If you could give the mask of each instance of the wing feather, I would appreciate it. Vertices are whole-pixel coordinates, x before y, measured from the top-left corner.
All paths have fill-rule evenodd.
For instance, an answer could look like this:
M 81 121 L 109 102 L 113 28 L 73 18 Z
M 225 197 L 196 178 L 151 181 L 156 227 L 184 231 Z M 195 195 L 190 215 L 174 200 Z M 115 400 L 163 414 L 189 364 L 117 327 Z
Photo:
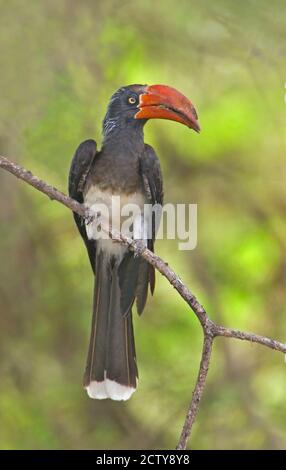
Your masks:
M 69 175 L 68 185 L 69 187 L 69 196 L 81 203 L 83 203 L 83 193 L 87 177 L 92 166 L 97 153 L 97 146 L 95 140 L 90 139 L 81 143 L 77 149 L 72 160 Z M 72 213 L 78 229 L 83 239 L 87 249 L 91 265 L 95 274 L 96 245 L 96 241 L 88 239 L 86 231 L 85 223 L 82 217 L 75 213 Z
M 161 169 L 159 160 L 155 152 L 151 146 L 145 144 L 145 151 L 140 161 L 140 169 L 142 178 L 143 186 L 147 200 L 153 206 L 156 204 L 163 206 L 163 183 Z M 155 272 L 154 267 L 149 264 L 144 260 L 141 260 L 141 268 L 140 266 L 136 295 L 137 310 L 139 314 L 143 311 L 146 302 L 148 290 L 148 284 L 149 284 L 151 293 L 153 294 L 155 286 Z M 156 233 L 155 215 L 153 212 L 152 217 L 152 239 L 148 239 L 148 248 L 152 251 L 154 251 L 154 245 Z

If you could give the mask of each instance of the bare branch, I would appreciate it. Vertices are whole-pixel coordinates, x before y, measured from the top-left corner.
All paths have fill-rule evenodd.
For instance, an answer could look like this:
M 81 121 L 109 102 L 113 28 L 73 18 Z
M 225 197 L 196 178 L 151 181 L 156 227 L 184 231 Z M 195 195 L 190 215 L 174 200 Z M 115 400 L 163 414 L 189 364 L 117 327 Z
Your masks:
M 211 356 L 214 337 L 211 333 L 204 334 L 204 341 L 199 371 L 194 391 L 193 392 L 191 403 L 190 403 L 185 421 L 178 444 L 176 448 L 178 450 L 182 450 L 186 449 L 188 439 L 190 435 L 196 416 L 198 412 L 200 403 L 203 393 L 205 385 L 209 367 Z
M 70 198 L 52 186 L 35 176 L 29 171 L 25 169 L 19 165 L 7 159 L 6 157 L 0 156 L 0 167 L 9 172 L 18 178 L 21 179 L 32 186 L 36 189 L 45 194 L 52 200 L 56 200 L 75 212 L 82 216 L 88 215 L 86 210 L 83 205 L 80 204 L 76 201 Z
M 273 339 L 252 333 L 244 332 L 237 330 L 226 328 L 216 324 L 215 333 L 216 336 L 220 336 L 242 340 L 260 344 L 271 349 L 279 351 L 286 354 L 286 344 L 285 344 Z
M 273 339 L 255 334 L 227 328 L 217 324 L 209 318 L 204 308 L 199 302 L 194 295 L 181 280 L 171 267 L 158 256 L 142 245 L 142 243 L 127 237 L 120 233 L 113 230 L 109 227 L 102 227 L 109 235 L 112 239 L 127 246 L 130 249 L 135 251 L 158 270 L 170 283 L 191 308 L 201 324 L 204 335 L 204 342 L 198 376 L 195 387 L 177 448 L 182 450 L 186 448 L 187 444 L 199 407 L 205 386 L 211 355 L 213 342 L 216 337 L 220 336 L 242 340 L 260 344 L 271 349 L 286 353 L 286 344 Z M 17 164 L 0 155 L 0 167 L 14 175 L 48 196 L 51 200 L 56 200 L 83 217 L 91 218 L 94 217 L 84 205 L 77 202 L 48 184 Z

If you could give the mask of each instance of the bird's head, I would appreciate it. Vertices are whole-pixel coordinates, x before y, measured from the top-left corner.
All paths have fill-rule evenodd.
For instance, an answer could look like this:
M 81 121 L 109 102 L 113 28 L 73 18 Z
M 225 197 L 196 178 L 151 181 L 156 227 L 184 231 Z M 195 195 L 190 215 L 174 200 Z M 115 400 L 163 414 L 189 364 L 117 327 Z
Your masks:
M 135 127 L 142 127 L 150 119 L 167 119 L 181 123 L 198 132 L 200 131 L 197 113 L 191 101 L 181 93 L 174 88 L 164 85 L 130 85 L 121 88 L 111 97 L 107 112 L 103 124 L 103 130 L 105 135 L 118 128 Z

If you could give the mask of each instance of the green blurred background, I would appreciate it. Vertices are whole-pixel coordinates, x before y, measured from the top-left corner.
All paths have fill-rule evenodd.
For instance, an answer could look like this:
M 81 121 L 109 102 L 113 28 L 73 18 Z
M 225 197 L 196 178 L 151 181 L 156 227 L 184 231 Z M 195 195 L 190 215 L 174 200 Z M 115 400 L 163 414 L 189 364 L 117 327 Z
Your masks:
M 202 133 L 198 135 L 179 125 L 165 121 L 153 121 L 146 126 L 145 140 L 154 146 L 161 160 L 165 183 L 165 202 L 198 203 L 198 247 L 192 252 L 178 252 L 176 240 L 157 242 L 157 253 L 166 259 L 203 302 L 211 317 L 224 325 L 253 331 L 286 341 L 286 262 L 285 111 L 286 4 L 284 0 L 213 1 L 209 0 L 120 1 L 30 0 L 0 0 L 0 153 L 14 159 L 65 192 L 70 161 L 78 142 L 93 137 L 101 144 L 101 123 L 110 95 L 120 86 L 132 83 L 163 83 L 176 87 L 193 100 L 199 113 Z M 89 336 L 93 281 L 87 256 L 69 211 L 0 170 L 0 447 L 12 449 L 133 448 L 175 448 L 197 374 L 202 344 L 201 330 L 191 311 L 162 277 L 157 276 L 156 295 L 150 300 L 143 316 L 135 319 L 137 351 L 140 375 L 140 388 L 128 403 L 90 400 L 81 386 Z M 217 339 L 207 385 L 190 447 L 200 449 L 284 448 L 286 436 L 286 366 L 282 355 L 248 343 Z

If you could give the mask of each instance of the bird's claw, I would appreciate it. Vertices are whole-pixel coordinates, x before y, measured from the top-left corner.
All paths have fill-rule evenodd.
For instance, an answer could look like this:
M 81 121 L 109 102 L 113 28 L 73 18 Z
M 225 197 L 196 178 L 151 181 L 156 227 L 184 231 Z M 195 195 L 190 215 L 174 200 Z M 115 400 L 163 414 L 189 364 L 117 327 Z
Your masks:
M 95 219 L 99 219 L 99 218 L 101 214 L 99 212 L 95 212 L 90 210 L 89 209 L 84 217 L 82 217 L 82 224 L 88 225 L 92 223 Z
M 84 225 L 88 225 L 92 223 L 95 217 L 95 215 L 90 213 L 89 213 L 88 214 L 84 216 L 82 220 Z
M 143 241 L 141 240 L 136 240 L 134 248 L 134 258 L 136 258 L 142 255 L 143 251 L 144 252 L 146 247 Z

